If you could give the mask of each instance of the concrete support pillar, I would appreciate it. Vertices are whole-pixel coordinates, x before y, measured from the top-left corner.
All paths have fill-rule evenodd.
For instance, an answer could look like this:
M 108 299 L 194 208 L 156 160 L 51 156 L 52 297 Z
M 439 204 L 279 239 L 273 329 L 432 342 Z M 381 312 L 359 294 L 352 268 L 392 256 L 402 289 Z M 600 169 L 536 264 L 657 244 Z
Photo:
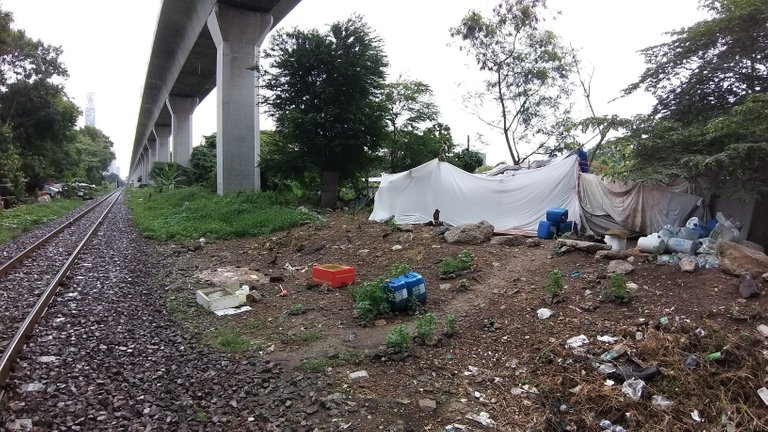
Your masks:
M 158 160 L 157 155 L 157 141 L 155 140 L 148 140 L 147 142 L 147 146 L 149 157 L 150 163 L 153 163 Z
M 154 131 L 157 138 L 157 155 L 156 160 L 163 162 L 170 162 L 170 139 L 172 128 L 168 126 L 155 126 Z
M 208 27 L 217 48 L 217 193 L 222 194 L 243 190 L 260 190 L 260 174 L 258 166 L 260 150 L 258 95 L 257 76 L 250 68 L 258 63 L 258 54 L 260 46 L 271 27 L 273 19 L 271 15 L 231 7 L 218 3 L 208 18 Z
M 190 158 L 193 145 L 192 136 L 192 117 L 195 109 L 198 103 L 198 99 L 193 97 L 169 96 L 167 104 L 172 116 L 172 136 L 173 158 L 174 162 L 189 167 L 190 163 Z

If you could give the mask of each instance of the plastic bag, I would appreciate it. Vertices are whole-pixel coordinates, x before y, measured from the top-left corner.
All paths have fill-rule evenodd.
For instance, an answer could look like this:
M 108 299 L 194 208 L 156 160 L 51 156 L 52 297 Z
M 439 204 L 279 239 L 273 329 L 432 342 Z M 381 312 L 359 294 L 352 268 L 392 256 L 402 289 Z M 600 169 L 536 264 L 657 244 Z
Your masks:
M 691 217 L 686 223 L 686 227 L 690 229 L 695 229 L 699 224 L 699 219 L 696 217 Z

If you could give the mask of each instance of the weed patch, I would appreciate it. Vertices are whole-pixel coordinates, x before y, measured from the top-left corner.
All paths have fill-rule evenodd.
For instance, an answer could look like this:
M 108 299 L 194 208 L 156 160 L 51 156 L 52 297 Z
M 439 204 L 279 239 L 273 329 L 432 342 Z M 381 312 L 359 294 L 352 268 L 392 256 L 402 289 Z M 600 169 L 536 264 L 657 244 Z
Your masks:
M 307 329 L 309 330 L 304 330 L 297 333 L 289 334 L 283 334 L 280 338 L 282 343 L 286 344 L 286 345 L 303 346 L 309 345 L 321 339 L 322 335 L 318 330 L 314 329 Z
M 383 277 L 373 281 L 369 281 L 354 285 L 349 289 L 355 301 L 355 311 L 358 317 L 366 322 L 370 322 L 374 320 L 376 316 L 390 312 L 390 300 L 387 294 L 383 289 L 384 281 Z
M 417 316 L 416 321 L 416 335 L 425 343 L 429 343 L 434 340 L 435 336 L 435 327 L 437 320 L 433 313 L 428 313 L 423 315 Z
M 400 324 L 392 328 L 392 330 L 385 336 L 385 346 L 399 353 L 405 352 L 411 344 L 411 337 L 406 326 L 404 324 Z
M 216 348 L 233 353 L 238 353 L 246 351 L 252 347 L 250 341 L 243 337 L 240 333 L 233 329 L 223 329 L 215 334 L 213 340 L 213 344 Z
M 625 276 L 619 273 L 613 273 L 607 281 L 605 286 L 601 291 L 600 296 L 601 300 L 610 302 L 623 303 L 629 302 L 631 300 L 631 296 L 627 288 L 627 282 Z
M 553 269 L 548 273 L 547 277 L 547 281 L 544 289 L 547 301 L 552 302 L 561 296 L 564 289 L 563 278 L 563 273 L 558 269 Z
M 46 203 L 38 203 L 20 206 L 6 210 L 0 211 L 0 244 L 4 243 L 16 237 L 24 232 L 29 231 L 42 224 L 56 219 L 79 207 L 83 202 L 82 200 L 68 199 L 61 199 Z
M 445 335 L 450 337 L 458 333 L 458 318 L 452 314 L 448 314 L 445 318 L 444 327 L 445 325 Z
M 441 277 L 449 277 L 465 273 L 471 270 L 474 258 L 471 252 L 465 249 L 464 251 L 460 252 L 456 258 L 450 257 L 445 258 L 438 264 L 438 270 Z

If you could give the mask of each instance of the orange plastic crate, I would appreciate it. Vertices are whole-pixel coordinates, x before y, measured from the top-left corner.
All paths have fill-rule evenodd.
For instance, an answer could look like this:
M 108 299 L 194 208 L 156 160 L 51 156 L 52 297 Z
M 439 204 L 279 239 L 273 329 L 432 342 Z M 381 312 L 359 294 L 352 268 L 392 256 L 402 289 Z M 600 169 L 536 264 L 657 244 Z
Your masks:
M 312 269 L 312 279 L 317 282 L 329 285 L 331 288 L 336 288 L 355 283 L 356 272 L 354 267 L 337 264 L 324 264 L 322 265 L 315 265 Z

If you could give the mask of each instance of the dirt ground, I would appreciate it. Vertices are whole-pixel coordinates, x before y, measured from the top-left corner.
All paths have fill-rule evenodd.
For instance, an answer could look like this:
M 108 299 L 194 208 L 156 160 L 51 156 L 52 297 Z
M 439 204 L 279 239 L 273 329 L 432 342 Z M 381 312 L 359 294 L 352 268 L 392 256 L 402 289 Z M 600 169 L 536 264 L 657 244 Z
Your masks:
M 307 409 L 315 425 L 332 424 L 340 430 L 491 430 L 472 417 L 485 411 L 497 430 L 600 430 L 601 419 L 631 430 L 768 430 L 768 409 L 756 391 L 766 384 L 766 344 L 755 328 L 765 320 L 766 296 L 742 301 L 737 294 L 738 280 L 713 268 L 684 273 L 675 265 L 658 265 L 640 256 L 633 259 L 634 271 L 628 275 L 632 300 L 621 304 L 600 301 L 600 291 L 607 282 L 599 277 L 607 263 L 581 251 L 553 257 L 553 241 L 542 241 L 540 247 L 448 244 L 428 226 L 415 226 L 412 235 L 392 231 L 390 225 L 366 221 L 367 214 L 337 212 L 324 222 L 312 223 L 266 237 L 209 242 L 195 251 L 187 244 L 155 244 L 168 272 L 160 277 L 165 282 L 170 313 L 205 342 L 222 329 L 237 329 L 253 342 L 253 349 L 238 356 L 261 356 L 283 365 L 286 373 L 332 382 L 328 397 L 346 401 Z M 358 280 L 372 280 L 397 263 L 405 263 L 425 277 L 429 301 L 422 312 L 438 316 L 438 332 L 447 313 L 458 316 L 458 335 L 441 338 L 434 345 L 413 344 L 405 356 L 394 355 L 381 347 L 387 332 L 403 322 L 413 329 L 414 317 L 408 314 L 389 314 L 375 325 L 365 325 L 355 317 L 353 300 L 347 288 L 332 289 L 308 284 L 312 264 L 338 263 L 355 266 Z M 217 273 L 230 283 L 248 283 L 261 298 L 250 304 L 253 310 L 219 318 L 195 304 L 194 291 L 207 285 L 200 273 Z M 622 396 L 622 378 L 603 375 L 596 367 L 601 354 L 624 341 L 630 352 L 606 364 L 637 368 L 658 366 L 658 376 L 647 378 L 639 401 Z M 470 288 L 460 290 L 458 280 L 440 280 L 436 266 L 443 258 L 454 257 L 465 248 L 474 254 L 474 271 L 464 276 Z M 565 289 L 558 302 L 547 304 L 544 292 L 548 273 L 556 268 L 564 274 Z M 578 348 L 566 348 L 566 340 L 583 334 L 590 342 Z M 536 310 L 546 307 L 555 312 L 549 319 L 538 319 Z M 370 378 L 351 381 L 349 372 L 366 370 Z M 682 363 L 693 354 L 699 363 L 691 370 Z M 670 407 L 656 404 L 659 395 L 673 402 Z M 611 343 L 597 341 L 598 335 L 619 338 Z M 720 360 L 705 359 L 712 352 L 721 352 Z M 281 286 L 289 295 L 278 297 Z

